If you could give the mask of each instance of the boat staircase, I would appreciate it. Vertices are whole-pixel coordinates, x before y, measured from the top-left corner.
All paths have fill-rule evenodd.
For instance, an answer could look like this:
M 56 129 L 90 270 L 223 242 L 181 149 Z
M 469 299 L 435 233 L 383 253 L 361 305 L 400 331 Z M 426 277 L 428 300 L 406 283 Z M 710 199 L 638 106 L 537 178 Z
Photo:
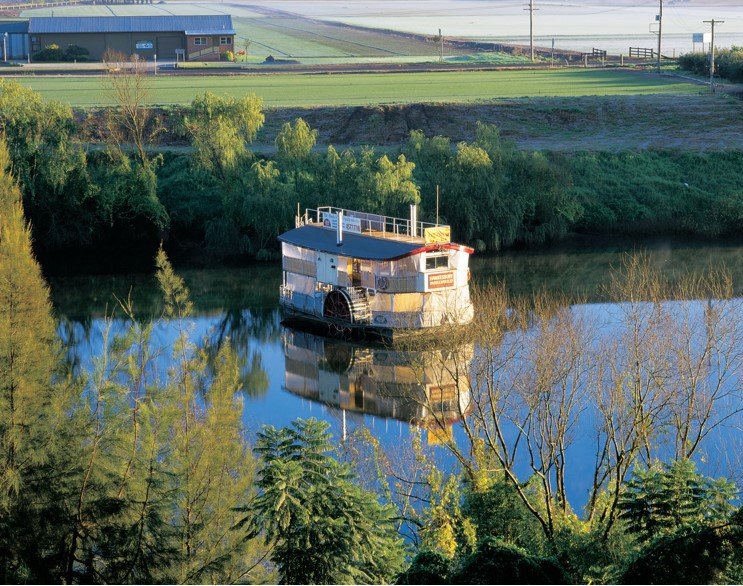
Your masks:
M 353 323 L 364 324 L 370 323 L 371 319 L 371 311 L 366 289 L 362 287 L 349 287 L 345 289 L 349 299 Z

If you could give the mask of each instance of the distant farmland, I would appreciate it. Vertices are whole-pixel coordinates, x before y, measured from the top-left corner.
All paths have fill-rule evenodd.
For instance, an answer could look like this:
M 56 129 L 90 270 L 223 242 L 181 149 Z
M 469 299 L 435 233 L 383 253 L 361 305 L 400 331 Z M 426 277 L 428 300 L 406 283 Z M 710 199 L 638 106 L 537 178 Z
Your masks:
M 159 76 L 151 79 L 152 87 L 150 104 L 184 104 L 205 91 L 236 96 L 254 93 L 262 98 L 267 106 L 361 105 L 376 104 L 445 102 L 450 103 L 481 102 L 499 98 L 512 98 L 532 96 L 588 96 L 699 93 L 699 86 L 666 78 L 626 71 L 590 70 L 451 71 L 445 72 L 354 74 L 280 74 Z M 105 76 L 37 76 L 16 78 L 19 82 L 32 88 L 47 98 L 69 103 L 74 106 L 98 106 L 112 104 L 104 89 Z
M 276 58 L 292 59 L 307 63 L 352 61 L 361 58 L 373 58 L 380 61 L 408 61 L 414 58 L 421 60 L 437 58 L 439 54 L 439 45 L 434 40 L 426 41 L 414 36 L 316 21 L 291 14 L 272 11 L 265 8 L 212 3 L 171 3 L 149 5 L 86 5 L 27 10 L 23 16 L 37 15 L 74 16 L 139 16 L 173 14 L 177 15 L 200 14 L 231 14 L 236 32 L 236 45 L 239 50 L 250 40 L 248 51 L 251 56 L 263 58 L 270 55 Z M 467 51 L 460 49 L 447 49 L 447 56 L 463 56 Z M 515 63 L 524 59 L 518 56 L 511 58 Z

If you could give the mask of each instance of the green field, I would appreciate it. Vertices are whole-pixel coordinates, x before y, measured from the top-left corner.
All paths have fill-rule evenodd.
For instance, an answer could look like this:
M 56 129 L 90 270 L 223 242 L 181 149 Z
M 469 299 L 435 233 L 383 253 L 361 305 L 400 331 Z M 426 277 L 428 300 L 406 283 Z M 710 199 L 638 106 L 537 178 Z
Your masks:
M 507 71 L 479 71 L 355 74 L 272 74 L 161 76 L 152 78 L 151 104 L 180 104 L 190 102 L 196 95 L 206 91 L 236 96 L 252 92 L 261 97 L 267 106 L 355 105 L 424 102 L 480 102 L 494 99 L 533 96 L 560 96 L 664 94 L 699 93 L 700 86 L 641 73 L 611 70 L 511 70 Z M 46 98 L 69 103 L 74 106 L 110 105 L 112 101 L 105 91 L 105 76 L 39 76 L 15 78 L 20 82 L 39 92 Z

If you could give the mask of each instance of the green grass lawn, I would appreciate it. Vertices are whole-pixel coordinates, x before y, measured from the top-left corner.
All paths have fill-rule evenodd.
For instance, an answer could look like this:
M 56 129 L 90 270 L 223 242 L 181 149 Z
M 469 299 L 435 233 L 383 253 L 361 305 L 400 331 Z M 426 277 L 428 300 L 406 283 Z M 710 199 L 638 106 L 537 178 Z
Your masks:
M 185 104 L 204 91 L 237 96 L 255 92 L 269 106 L 361 105 L 368 104 L 425 102 L 472 102 L 515 97 L 655 94 L 664 93 L 672 94 L 701 92 L 699 86 L 641 73 L 610 70 L 513 70 L 477 72 L 467 71 L 454 72 L 335 74 L 265 74 L 190 76 L 160 76 L 152 79 L 151 104 Z M 112 101 L 105 90 L 105 76 L 30 76 L 17 78 L 19 82 L 39 92 L 46 98 L 69 103 L 74 106 L 109 105 Z

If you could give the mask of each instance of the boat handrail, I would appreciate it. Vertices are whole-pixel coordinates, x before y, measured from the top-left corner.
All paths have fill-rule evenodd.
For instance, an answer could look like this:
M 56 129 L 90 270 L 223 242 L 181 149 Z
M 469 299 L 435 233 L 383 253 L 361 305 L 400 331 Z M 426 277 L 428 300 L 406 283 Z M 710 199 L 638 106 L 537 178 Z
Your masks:
M 403 237 L 424 239 L 425 230 L 430 228 L 449 229 L 449 225 L 418 221 L 413 224 L 409 218 L 401 218 L 329 206 L 320 206 L 316 208 L 307 208 L 303 216 L 297 218 L 297 225 L 312 224 L 323 224 L 323 214 L 337 214 L 341 211 L 346 219 L 352 218 L 360 220 L 360 228 L 362 233 L 370 233 L 378 237 L 398 238 Z M 415 230 L 410 229 L 415 225 Z

